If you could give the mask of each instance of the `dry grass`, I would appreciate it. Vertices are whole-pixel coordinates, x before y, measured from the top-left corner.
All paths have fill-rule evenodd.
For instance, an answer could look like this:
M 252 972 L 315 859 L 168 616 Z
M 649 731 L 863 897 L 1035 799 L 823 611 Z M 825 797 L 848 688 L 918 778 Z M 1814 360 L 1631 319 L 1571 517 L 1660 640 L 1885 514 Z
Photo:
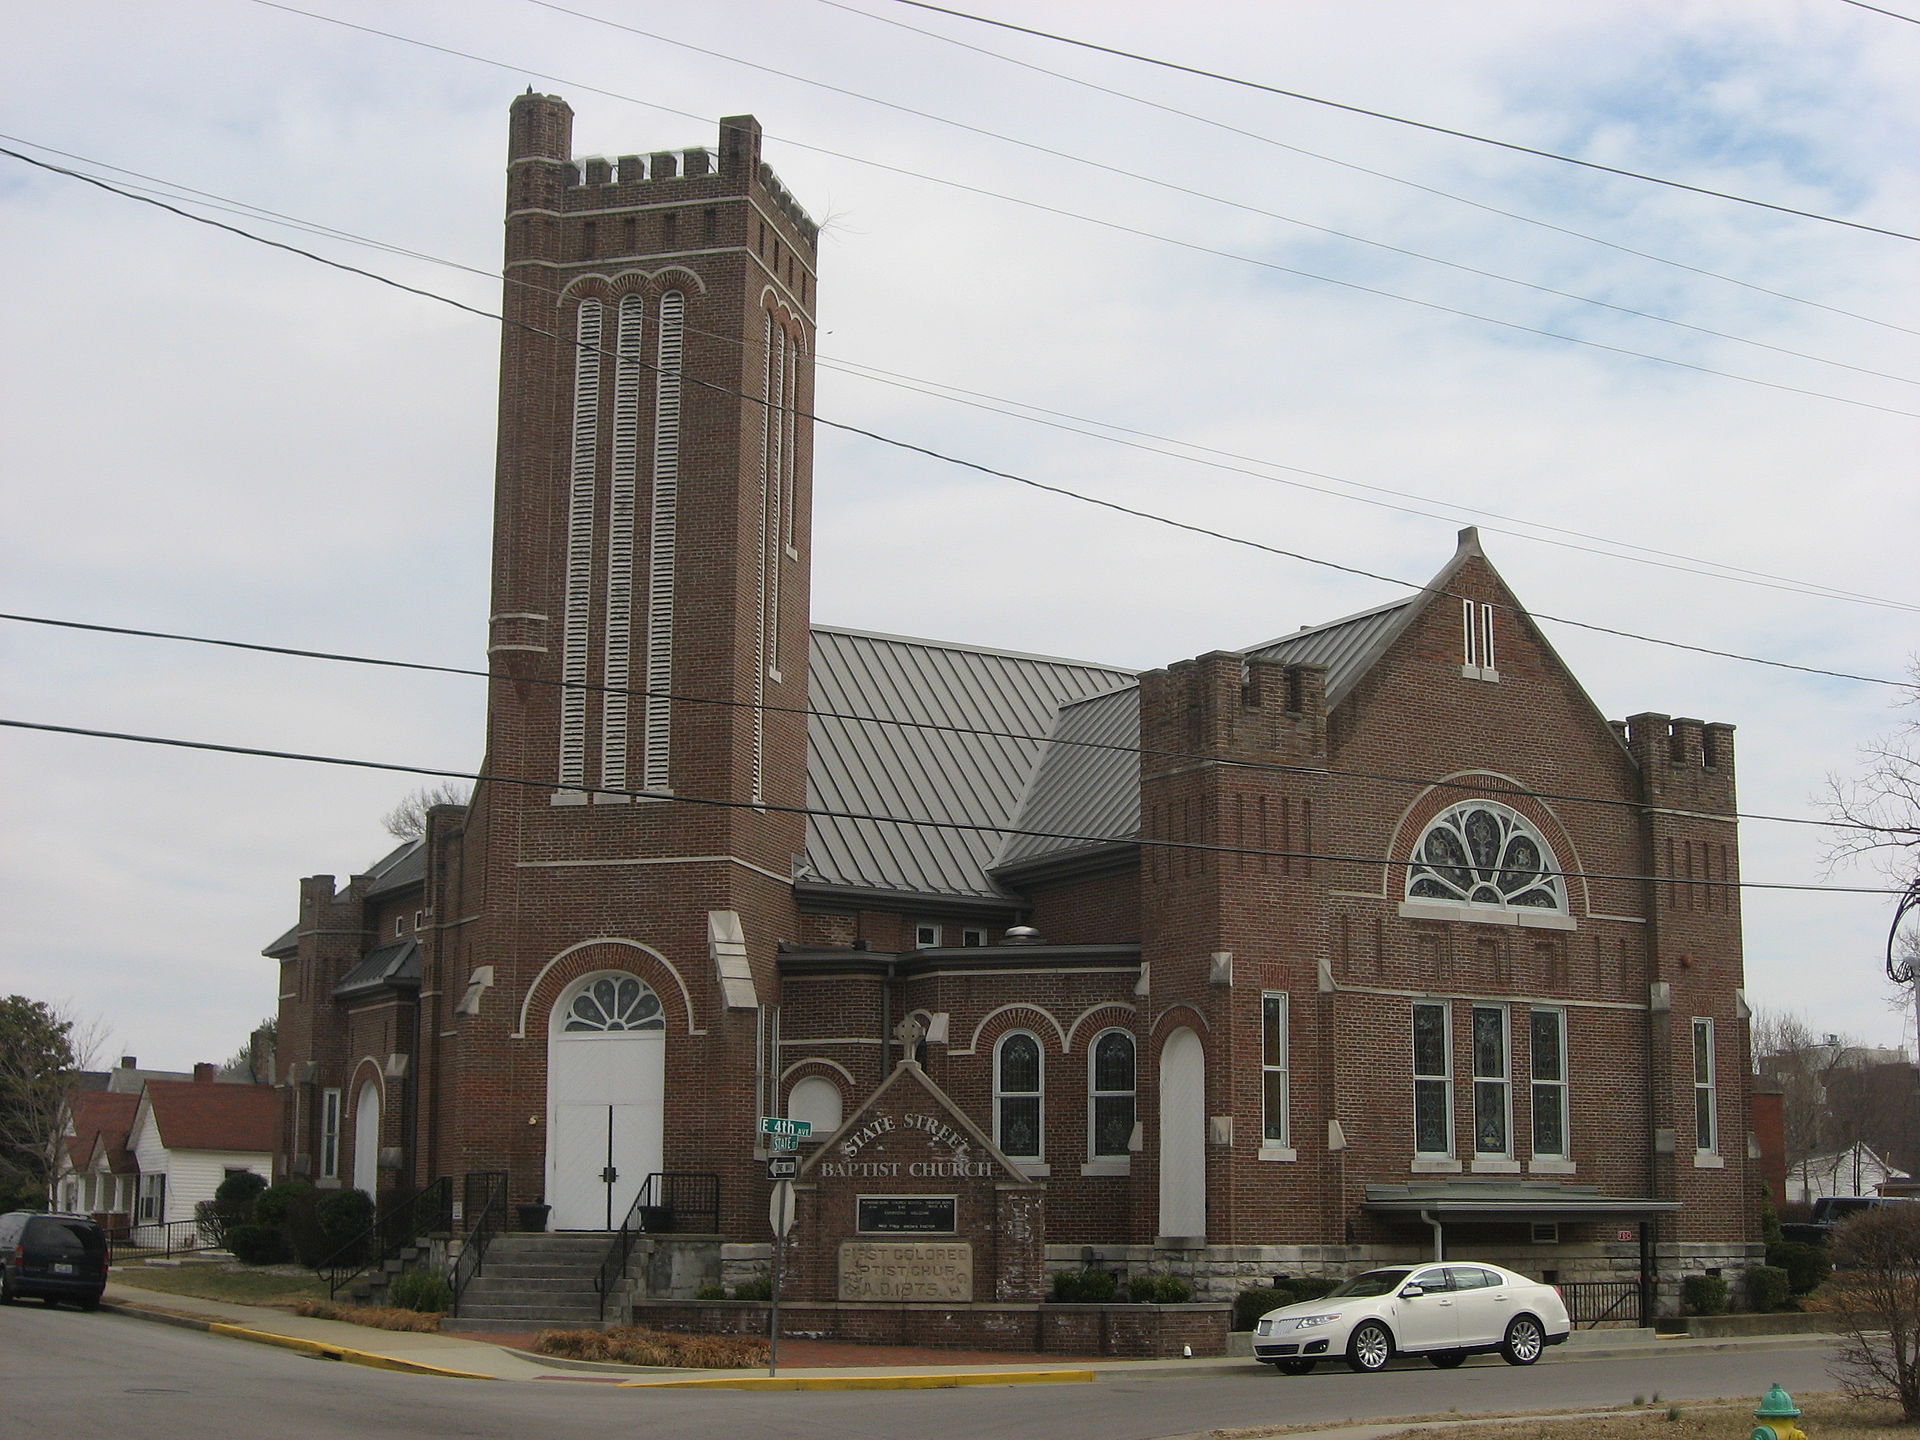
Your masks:
M 439 1331 L 443 1317 L 440 1313 L 424 1312 L 392 1307 L 342 1305 L 316 1300 L 303 1300 L 294 1305 L 294 1313 L 302 1316 L 338 1321 L 391 1331 L 430 1333 Z
M 769 1348 L 766 1340 L 754 1337 L 683 1334 L 656 1331 L 630 1325 L 605 1331 L 554 1329 L 538 1332 L 531 1347 L 538 1353 L 560 1357 L 654 1367 L 710 1369 L 753 1368 L 767 1365 Z
M 1391 1440 L 1747 1440 L 1757 1422 L 1753 1413 L 1762 1397 L 1735 1401 L 1645 1403 L 1640 1399 L 1601 1415 L 1586 1410 L 1577 1415 L 1545 1413 L 1499 1420 L 1433 1415 L 1383 1422 L 1408 1426 Z M 1909 1440 L 1918 1428 L 1901 1424 L 1898 1407 L 1891 1404 L 1861 1404 L 1836 1393 L 1795 1395 L 1795 1402 L 1804 1413 L 1795 1423 L 1814 1440 Z M 1326 1428 L 1325 1424 L 1212 1431 L 1215 1440 L 1248 1440 Z
M 116 1282 L 142 1289 L 206 1299 L 285 1308 L 302 1301 L 325 1298 L 327 1287 L 312 1272 L 294 1267 L 252 1267 L 231 1263 L 196 1262 L 171 1266 L 116 1262 L 109 1273 L 109 1286 Z

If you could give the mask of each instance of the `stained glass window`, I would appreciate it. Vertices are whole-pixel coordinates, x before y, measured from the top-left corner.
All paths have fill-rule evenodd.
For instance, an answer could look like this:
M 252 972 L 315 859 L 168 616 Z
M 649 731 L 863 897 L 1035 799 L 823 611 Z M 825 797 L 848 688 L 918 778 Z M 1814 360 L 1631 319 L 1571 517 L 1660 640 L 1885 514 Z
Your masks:
M 595 980 L 572 999 L 563 1029 L 567 1032 L 607 1032 L 641 1030 L 665 1030 L 663 1009 L 655 992 L 642 981 L 632 976 L 607 976 Z
M 996 1056 L 996 1143 L 1009 1157 L 1037 1160 L 1041 1154 L 1041 1054 L 1038 1040 L 1030 1034 L 1018 1031 L 1001 1039 Z
M 1566 911 L 1565 886 L 1552 850 L 1532 823 L 1508 807 L 1493 802 L 1475 801 L 1451 807 L 1430 824 L 1415 848 L 1408 871 L 1407 897 L 1506 907 Z
M 1092 1053 L 1092 1156 L 1096 1158 L 1127 1157 L 1135 1119 L 1135 1048 L 1132 1036 L 1123 1031 L 1107 1031 L 1096 1039 Z

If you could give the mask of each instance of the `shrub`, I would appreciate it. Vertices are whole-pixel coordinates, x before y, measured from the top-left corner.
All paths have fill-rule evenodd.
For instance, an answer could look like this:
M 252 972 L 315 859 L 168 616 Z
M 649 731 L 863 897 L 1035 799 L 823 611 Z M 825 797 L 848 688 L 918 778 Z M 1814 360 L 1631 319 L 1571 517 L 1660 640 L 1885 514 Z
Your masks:
M 731 1294 L 734 1300 L 758 1301 L 771 1300 L 772 1290 L 771 1276 L 757 1276 L 736 1286 Z
M 283 1226 L 288 1222 L 290 1209 L 296 1200 L 313 1195 L 314 1189 L 310 1182 L 300 1179 L 287 1179 L 272 1184 L 256 1198 L 253 1218 L 260 1225 Z
M 1784 1268 L 1788 1273 L 1791 1292 L 1795 1297 L 1810 1294 L 1824 1282 L 1832 1268 L 1831 1258 L 1825 1247 L 1797 1241 L 1784 1241 L 1767 1246 L 1766 1256 L 1768 1265 Z
M 403 1271 L 394 1276 L 389 1286 L 388 1297 L 392 1307 L 418 1312 L 444 1313 L 450 1309 L 453 1297 L 451 1286 L 445 1273 L 436 1269 L 415 1269 Z
M 1705 1316 L 1726 1314 L 1728 1302 L 1728 1286 L 1723 1276 L 1699 1274 L 1684 1277 L 1682 1284 L 1683 1305 L 1688 1313 Z
M 196 1214 L 203 1237 L 214 1246 L 225 1246 L 228 1234 L 233 1227 L 253 1222 L 256 1202 L 267 1187 L 266 1179 L 254 1172 L 242 1170 L 228 1175 L 217 1188 L 213 1200 L 196 1205 Z
M 1232 1328 L 1237 1331 L 1250 1331 L 1261 1316 L 1275 1308 L 1321 1298 L 1339 1283 L 1336 1279 L 1317 1276 L 1284 1277 L 1272 1287 L 1254 1287 L 1241 1291 L 1235 1300 Z
M 269 1265 L 286 1263 L 292 1256 L 285 1232 L 277 1226 L 258 1224 L 243 1224 L 231 1227 L 226 1236 L 227 1247 L 241 1263 L 252 1265 Z
M 1191 1302 L 1195 1293 L 1192 1283 L 1183 1277 L 1159 1273 L 1149 1273 L 1131 1278 L 1127 1285 L 1128 1296 L 1134 1303 L 1151 1304 L 1179 1304 Z
M 710 1283 L 701 1285 L 696 1293 L 695 1299 L 704 1301 L 726 1300 L 728 1296 L 725 1286 L 716 1283 Z
M 1063 1303 L 1110 1303 L 1116 1300 L 1119 1289 L 1119 1279 L 1110 1271 L 1089 1268 L 1085 1269 L 1055 1272 L 1052 1281 L 1052 1300 Z
M 754 1368 L 768 1364 L 768 1343 L 764 1338 L 741 1336 L 685 1335 L 648 1330 L 644 1327 L 626 1326 L 605 1331 L 571 1330 L 548 1330 L 537 1333 L 532 1348 L 539 1353 L 579 1359 L 643 1366 L 717 1369 L 722 1368 Z
M 1786 1309 L 1792 1300 L 1791 1276 L 1785 1268 L 1771 1264 L 1750 1267 L 1746 1273 L 1747 1300 L 1750 1308 L 1760 1313 Z
M 1855 1401 L 1891 1400 L 1899 1404 L 1905 1422 L 1920 1420 L 1920 1288 L 1915 1277 L 1920 1271 L 1920 1206 L 1903 1204 L 1864 1212 L 1839 1225 L 1832 1241 L 1836 1273 L 1819 1298 L 1839 1321 L 1840 1340 L 1833 1367 L 1844 1392 Z
M 322 1260 L 338 1255 L 341 1259 L 356 1260 L 362 1258 L 358 1246 L 354 1254 L 341 1254 L 343 1250 L 366 1233 L 374 1223 L 375 1204 L 365 1192 L 352 1188 L 321 1193 L 314 1199 L 314 1220 L 325 1248 Z

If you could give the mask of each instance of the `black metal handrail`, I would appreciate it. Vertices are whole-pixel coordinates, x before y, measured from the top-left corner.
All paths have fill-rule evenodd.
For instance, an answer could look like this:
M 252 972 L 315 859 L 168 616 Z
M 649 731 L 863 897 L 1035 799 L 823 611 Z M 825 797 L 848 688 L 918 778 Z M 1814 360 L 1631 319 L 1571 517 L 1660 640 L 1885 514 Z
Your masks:
M 464 1178 L 463 1215 L 467 1230 L 461 1252 L 451 1268 L 449 1279 L 452 1292 L 450 1314 L 457 1316 L 466 1286 L 482 1271 L 487 1249 L 503 1227 L 507 1209 L 508 1173 L 504 1171 L 469 1172 Z
M 446 1233 L 452 1230 L 452 1177 L 439 1177 L 421 1190 L 379 1213 L 371 1226 L 342 1245 L 317 1267 L 319 1274 L 328 1281 L 330 1298 L 337 1295 L 340 1289 L 366 1272 L 382 1267 L 402 1249 L 416 1243 L 422 1236 L 436 1231 Z
M 1645 1325 L 1643 1287 L 1638 1280 L 1564 1282 L 1557 1286 L 1568 1309 L 1570 1321 L 1576 1326 L 1590 1327 L 1612 1320 L 1628 1320 Z
M 197 1218 L 164 1222 L 133 1222 L 104 1228 L 108 1240 L 117 1247 L 148 1252 L 158 1251 L 164 1256 L 213 1248 L 215 1243 L 205 1222 Z
M 641 1233 L 717 1233 L 719 1226 L 719 1176 L 701 1172 L 654 1172 L 647 1177 L 611 1242 L 595 1282 L 599 1300 L 599 1317 L 604 1320 L 609 1296 L 626 1271 L 634 1244 Z

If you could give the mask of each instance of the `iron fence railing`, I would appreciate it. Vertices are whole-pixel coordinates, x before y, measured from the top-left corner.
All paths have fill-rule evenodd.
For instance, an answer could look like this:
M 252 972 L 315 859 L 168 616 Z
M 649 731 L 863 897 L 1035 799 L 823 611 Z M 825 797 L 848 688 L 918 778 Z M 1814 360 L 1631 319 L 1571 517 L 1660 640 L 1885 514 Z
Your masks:
M 487 1249 L 503 1227 L 507 1209 L 508 1173 L 504 1171 L 469 1172 L 464 1178 L 462 1210 L 466 1233 L 462 1248 L 448 1275 L 453 1297 L 449 1313 L 457 1316 L 466 1287 L 482 1271 Z
M 647 1177 L 610 1245 L 595 1282 L 601 1319 L 605 1319 L 607 1303 L 626 1269 L 635 1242 L 642 1233 L 716 1233 L 719 1227 L 719 1176 L 701 1172 L 654 1172 Z
M 380 1268 L 406 1248 L 417 1244 L 424 1235 L 452 1232 L 453 1187 L 451 1177 L 440 1177 L 418 1192 L 388 1203 L 377 1216 L 373 1225 L 341 1246 L 318 1266 L 319 1274 L 328 1282 L 330 1296 L 337 1296 L 340 1289 L 364 1274 Z
M 149 1254 L 158 1253 L 164 1257 L 214 1248 L 216 1243 L 206 1222 L 198 1218 L 163 1222 L 136 1222 L 106 1227 L 107 1238 L 117 1249 L 136 1250 Z
M 1644 1325 L 1649 1324 L 1647 1287 L 1637 1280 L 1564 1282 L 1557 1286 L 1574 1326 L 1590 1328 L 1608 1322 Z

